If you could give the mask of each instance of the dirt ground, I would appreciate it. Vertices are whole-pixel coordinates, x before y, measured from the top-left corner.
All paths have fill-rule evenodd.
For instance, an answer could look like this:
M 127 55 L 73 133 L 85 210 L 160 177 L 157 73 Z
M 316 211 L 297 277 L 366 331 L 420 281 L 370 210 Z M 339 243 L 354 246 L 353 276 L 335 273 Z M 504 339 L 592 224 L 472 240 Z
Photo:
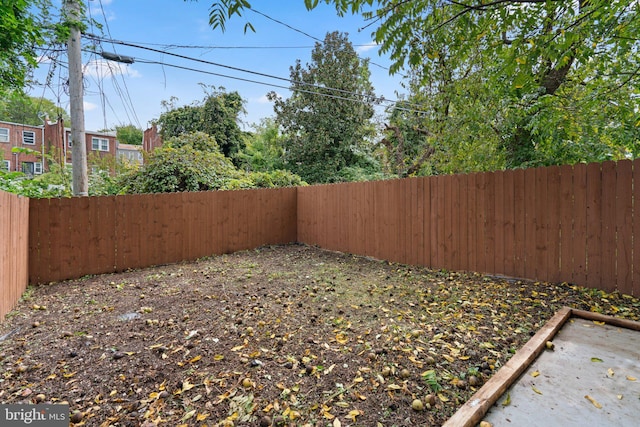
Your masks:
M 640 301 L 631 297 L 588 290 L 565 284 L 535 283 L 401 265 L 299 245 L 267 247 L 185 263 L 93 277 L 30 288 L 17 307 L 0 325 L 0 403 L 69 402 L 75 425 L 106 426 L 242 426 L 388 426 L 441 425 L 561 307 L 568 306 L 636 320 L 640 319 Z

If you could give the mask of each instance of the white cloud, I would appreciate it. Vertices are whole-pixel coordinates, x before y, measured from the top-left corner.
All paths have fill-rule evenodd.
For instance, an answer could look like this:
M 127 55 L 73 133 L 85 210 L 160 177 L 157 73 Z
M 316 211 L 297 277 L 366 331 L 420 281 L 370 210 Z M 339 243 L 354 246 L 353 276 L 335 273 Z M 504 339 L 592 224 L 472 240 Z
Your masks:
M 141 74 L 136 70 L 131 67 L 121 63 L 99 59 L 90 61 L 84 66 L 83 73 L 86 75 L 98 78 L 102 78 L 120 75 L 125 75 L 134 78 L 141 77 Z
M 254 101 L 259 104 L 270 104 L 271 102 L 268 98 L 266 94 L 258 98 Z M 280 94 L 277 95 L 280 97 Z
M 373 41 L 363 46 L 359 46 L 357 49 L 357 52 L 362 53 L 362 52 L 366 52 L 379 46 L 378 45 L 376 42 L 375 42 Z
M 86 111 L 90 111 L 95 110 L 99 107 L 95 104 L 84 100 L 83 102 L 84 110 Z

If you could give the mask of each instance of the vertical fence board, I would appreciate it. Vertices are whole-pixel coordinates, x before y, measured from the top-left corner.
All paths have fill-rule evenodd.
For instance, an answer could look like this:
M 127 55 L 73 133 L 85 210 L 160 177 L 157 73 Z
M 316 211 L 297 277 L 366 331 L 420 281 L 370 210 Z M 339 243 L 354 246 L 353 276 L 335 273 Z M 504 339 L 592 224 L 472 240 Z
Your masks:
M 547 256 L 549 249 L 548 228 L 548 199 L 553 196 L 548 192 L 547 183 L 547 178 L 548 168 L 535 168 L 535 196 L 530 210 L 534 213 L 535 217 L 534 221 L 535 245 L 534 259 L 535 267 L 535 277 L 540 280 L 548 280 L 549 270 L 547 262 Z
M 459 175 L 458 187 L 459 209 L 458 216 L 459 236 L 458 240 L 459 266 L 460 270 L 468 270 L 468 177 L 468 173 Z
M 586 230 L 587 234 L 586 238 L 587 252 L 587 271 L 586 286 L 597 288 L 602 284 L 602 264 L 603 260 L 602 255 L 602 182 L 601 165 L 597 163 L 587 164 L 587 211 L 587 226 Z
M 547 192 L 546 196 L 547 204 L 546 220 L 547 226 L 547 252 L 546 256 L 547 274 L 545 280 L 556 282 L 561 281 L 560 274 L 560 238 L 561 234 L 560 225 L 560 199 L 561 195 L 560 188 L 560 170 L 558 166 L 547 167 Z
M 494 173 L 494 194 L 493 213 L 494 235 L 494 265 L 493 272 L 501 274 L 505 274 L 505 260 L 506 256 L 505 243 L 506 220 L 505 216 L 505 201 L 504 186 L 505 174 L 501 171 Z
M 525 181 L 524 192 L 524 211 L 525 239 L 524 244 L 525 252 L 524 256 L 525 272 L 525 277 L 537 279 L 536 272 L 536 183 L 536 169 L 526 169 L 524 177 Z
M 122 225 L 118 221 L 115 196 L 108 196 L 96 198 L 93 208 L 98 211 L 97 219 L 92 212 L 93 220 L 96 220 L 100 224 L 96 228 L 96 234 L 95 238 L 96 244 L 94 257 L 95 257 L 97 264 L 94 270 L 103 273 L 113 272 L 116 271 L 117 261 L 117 252 L 121 249 L 118 245 L 117 240 L 117 229 Z
M 572 275 L 573 267 L 573 241 L 574 213 L 573 174 L 573 169 L 571 165 L 565 165 L 560 167 L 559 174 L 559 193 L 560 197 L 559 206 L 559 218 L 560 234 L 559 238 L 560 250 L 560 258 L 559 267 L 560 273 L 557 280 L 571 282 L 573 279 Z
M 422 186 L 421 198 L 422 202 L 422 229 L 423 233 L 422 244 L 422 254 L 421 263 L 426 266 L 432 266 L 431 252 L 431 207 L 432 203 L 430 177 L 423 177 L 425 178 L 420 178 Z
M 633 216 L 633 234 L 632 265 L 632 291 L 630 294 L 637 297 L 640 296 L 640 159 L 636 159 L 633 163 Z
M 486 250 L 486 198 L 486 173 L 481 173 L 476 176 L 476 226 L 476 244 L 475 248 L 476 252 L 476 261 L 477 271 L 483 273 L 487 273 Z
M 457 270 L 462 270 L 462 255 L 462 241 L 466 238 L 466 234 L 463 238 L 462 218 L 464 218 L 465 227 L 466 229 L 466 220 L 462 215 L 461 209 L 463 204 L 461 202 L 461 191 L 462 175 L 456 174 L 451 177 L 451 205 L 451 229 L 452 265 L 452 269 Z M 466 200 L 464 204 L 466 205 Z
M 587 178 L 587 169 L 585 164 L 575 164 L 574 169 L 573 187 L 574 201 L 573 211 L 574 216 L 573 237 L 573 283 L 581 285 L 585 285 L 587 276 Z
M 601 180 L 602 190 L 601 197 L 602 203 L 601 207 L 602 229 L 601 245 L 602 269 L 602 278 L 601 289 L 612 293 L 616 288 L 616 218 L 615 212 L 616 204 L 616 163 L 609 161 L 601 164 L 602 176 Z
M 438 176 L 435 181 L 436 187 L 437 208 L 436 215 L 436 259 L 437 263 L 436 264 L 438 268 L 446 268 L 446 249 L 447 241 L 446 243 L 445 215 L 446 209 L 445 204 L 447 201 L 445 191 L 445 180 L 448 178 L 444 176 Z
M 453 228 L 452 219 L 453 212 L 452 207 L 453 203 L 452 192 L 452 175 L 441 177 L 442 189 L 443 215 L 442 228 L 443 238 L 440 239 L 443 252 L 442 265 L 448 269 L 455 269 L 454 258 Z
M 512 170 L 503 171 L 503 210 L 504 232 L 503 238 L 504 244 L 504 274 L 512 277 L 516 276 L 514 253 L 515 241 L 514 212 L 515 205 L 513 200 L 514 198 L 514 174 Z
M 467 245 L 466 249 L 467 253 L 467 270 L 472 271 L 478 271 L 477 254 L 476 248 L 478 244 L 478 236 L 476 226 L 476 222 L 478 217 L 477 208 L 477 178 L 478 174 L 474 173 L 467 176 Z
M 521 169 L 513 171 L 514 177 L 514 266 L 515 270 L 514 273 L 515 277 L 525 277 L 526 253 L 526 232 L 525 219 L 526 215 L 525 182 L 525 171 Z
M 633 208 L 632 192 L 633 188 L 632 162 L 627 160 L 617 162 L 617 176 L 615 192 L 616 196 L 615 214 L 616 230 L 616 289 L 623 294 L 631 294 L 633 289 L 632 284 L 632 263 L 631 258 L 632 254 Z M 635 240 L 640 238 L 636 233 Z

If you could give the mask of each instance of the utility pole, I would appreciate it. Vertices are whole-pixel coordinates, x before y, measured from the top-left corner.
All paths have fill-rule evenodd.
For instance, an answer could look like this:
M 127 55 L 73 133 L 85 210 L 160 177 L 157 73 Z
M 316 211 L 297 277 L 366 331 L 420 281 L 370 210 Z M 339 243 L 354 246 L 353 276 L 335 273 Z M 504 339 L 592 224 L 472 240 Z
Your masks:
M 70 29 L 70 34 L 67 46 L 69 73 L 70 110 L 71 124 L 72 148 L 72 188 L 74 196 L 88 196 L 87 154 L 85 132 L 83 100 L 83 81 L 81 47 L 81 37 L 80 24 L 82 20 L 82 8 L 78 0 L 63 0 L 63 12 Z

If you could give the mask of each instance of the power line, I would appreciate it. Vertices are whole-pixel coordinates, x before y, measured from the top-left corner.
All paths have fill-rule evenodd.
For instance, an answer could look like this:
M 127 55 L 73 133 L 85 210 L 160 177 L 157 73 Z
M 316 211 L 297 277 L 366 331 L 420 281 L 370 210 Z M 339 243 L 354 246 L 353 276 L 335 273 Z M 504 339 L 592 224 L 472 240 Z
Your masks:
M 109 40 L 92 34 L 84 34 L 88 37 L 97 41 L 104 41 L 150 51 L 176 57 L 183 59 L 202 63 L 241 72 L 286 82 L 344 94 L 364 97 L 369 95 L 367 95 L 345 90 L 294 80 L 269 74 L 214 62 L 202 59 L 190 57 L 185 55 L 169 52 L 162 50 L 113 39 Z M 396 104 L 396 101 L 387 99 L 384 96 L 378 97 L 373 96 L 372 101 L 380 104 L 387 103 Z M 419 111 L 420 106 L 416 104 L 412 104 L 416 107 L 415 111 Z M 406 105 L 413 105 L 404 101 L 402 102 Z M 224 76 L 230 78 L 235 78 L 230 76 Z M 277 87 L 277 85 L 272 86 Z

